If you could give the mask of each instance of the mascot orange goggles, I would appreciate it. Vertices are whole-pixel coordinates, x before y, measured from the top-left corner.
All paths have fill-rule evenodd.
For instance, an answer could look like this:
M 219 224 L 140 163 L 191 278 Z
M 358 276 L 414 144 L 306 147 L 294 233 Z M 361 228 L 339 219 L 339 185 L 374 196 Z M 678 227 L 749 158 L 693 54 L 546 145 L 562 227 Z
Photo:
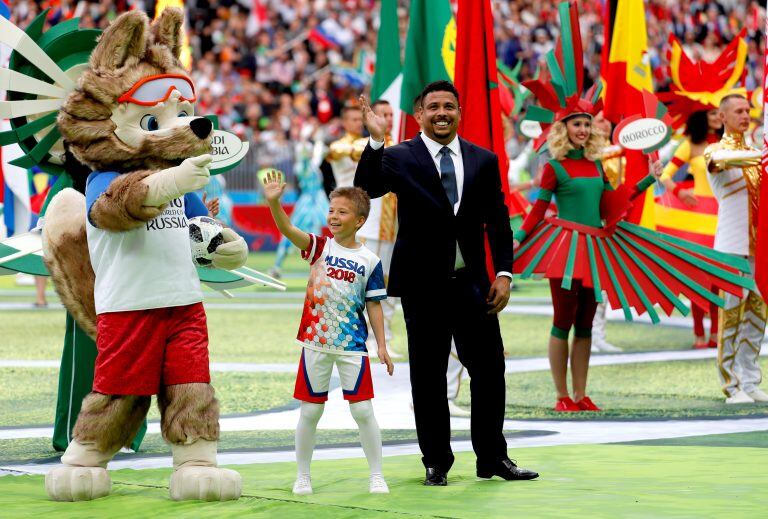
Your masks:
M 181 75 L 172 75 L 160 75 L 150 76 L 143 78 L 132 86 L 132 88 L 118 98 L 118 103 L 131 103 L 146 106 L 152 106 L 164 102 L 170 97 L 173 90 L 177 90 L 180 94 L 180 100 L 187 101 L 192 103 L 196 101 L 196 95 L 193 83 L 188 77 Z

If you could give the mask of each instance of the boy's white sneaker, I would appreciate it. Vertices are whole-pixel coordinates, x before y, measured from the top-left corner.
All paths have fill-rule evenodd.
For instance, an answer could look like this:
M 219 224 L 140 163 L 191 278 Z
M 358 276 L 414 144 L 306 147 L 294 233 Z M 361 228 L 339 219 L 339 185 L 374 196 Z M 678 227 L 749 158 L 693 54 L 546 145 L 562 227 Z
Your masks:
M 745 392 L 739 388 L 734 394 L 725 399 L 726 404 L 734 404 L 753 403 L 756 401 Z
M 753 391 L 747 393 L 749 397 L 753 399 L 756 402 L 768 402 L 768 396 L 765 392 L 758 388 Z
M 389 490 L 388 486 L 386 482 L 381 474 L 370 474 L 370 484 L 369 489 L 370 493 L 384 494 L 388 494 Z
M 311 482 L 311 478 L 309 474 L 299 474 L 297 478 L 293 487 L 293 494 L 300 495 L 308 495 L 313 493 Z

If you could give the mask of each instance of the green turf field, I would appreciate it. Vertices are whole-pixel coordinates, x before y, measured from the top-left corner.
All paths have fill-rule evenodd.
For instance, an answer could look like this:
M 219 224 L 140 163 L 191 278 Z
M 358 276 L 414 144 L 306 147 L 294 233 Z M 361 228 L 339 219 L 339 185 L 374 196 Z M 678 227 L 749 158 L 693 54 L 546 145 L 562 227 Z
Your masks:
M 7 517 L 29 517 L 45 515 L 60 517 L 237 517 L 248 516 L 336 518 L 415 516 L 428 517 L 611 517 L 634 518 L 665 517 L 709 517 L 756 518 L 765 513 L 764 485 L 767 481 L 764 464 L 754 462 L 765 455 L 764 449 L 737 447 L 725 449 L 697 446 L 673 446 L 590 445 L 519 449 L 514 452 L 522 465 L 538 470 L 542 477 L 531 482 L 475 481 L 474 460 L 470 453 L 460 453 L 450 474 L 448 488 L 427 488 L 420 484 L 423 474 L 418 456 L 401 456 L 384 459 L 384 470 L 391 492 L 386 497 L 367 494 L 367 468 L 363 459 L 316 461 L 313 465 L 313 496 L 297 497 L 289 493 L 296 471 L 293 463 L 267 463 L 233 467 L 244 477 L 243 499 L 229 503 L 172 502 L 168 497 L 167 484 L 171 469 L 112 471 L 113 495 L 88 503 L 54 503 L 46 499 L 42 476 L 3 477 L 0 508 Z
M 560 420 L 677 419 L 711 417 L 768 416 L 768 404 L 740 405 L 727 405 L 717 383 L 714 360 L 659 362 L 610 366 L 597 366 L 590 368 L 588 386 L 589 397 L 605 411 L 598 413 L 557 413 L 551 410 L 556 401 L 549 371 L 508 374 L 506 387 L 507 419 L 555 419 Z M 467 384 L 462 384 L 458 401 L 460 405 L 469 406 L 470 391 Z
M 385 458 L 385 471 L 392 493 L 387 497 L 368 495 L 365 460 L 357 458 L 313 463 L 314 496 L 299 499 L 290 493 L 295 469 L 294 463 L 268 463 L 237 466 L 245 481 L 244 498 L 235 503 L 172 503 L 166 495 L 170 469 L 113 471 L 114 495 L 91 503 L 53 503 L 46 500 L 41 476 L 0 477 L 0 517 L 56 516 L 61 517 L 199 517 L 203 516 L 338 517 L 420 516 L 445 517 L 758 517 L 765 513 L 764 491 L 768 478 L 762 459 L 768 446 L 768 431 L 650 440 L 608 445 L 580 445 L 515 449 L 512 454 L 524 466 L 541 471 L 541 480 L 527 483 L 474 482 L 472 453 L 460 453 L 446 489 L 428 489 L 419 484 L 423 475 L 417 455 Z M 537 420 L 635 421 L 642 428 L 645 420 L 768 417 L 768 405 L 726 406 L 720 392 L 713 360 L 689 360 L 591 367 L 588 394 L 606 411 L 592 414 L 559 414 L 550 410 L 555 401 L 549 371 L 507 374 L 507 418 L 530 421 L 521 431 L 508 431 L 508 436 L 557 434 Z M 206 295 L 212 363 L 296 363 L 300 351 L 294 343 L 308 268 L 295 254 L 286 261 L 283 274 L 290 290 L 284 295 L 262 287 L 238 290 L 233 301 L 209 291 Z M 55 406 L 58 369 L 0 367 L 0 428 L 51 425 Z M 293 408 L 294 373 L 212 372 L 223 416 L 239 416 Z M 62 311 L 0 310 L 0 359 L 60 361 L 64 321 Z M 628 352 L 688 350 L 692 339 L 690 329 L 614 322 L 607 324 L 608 339 Z M 546 316 L 502 314 L 499 320 L 509 359 L 545 357 L 551 319 Z M 292 450 L 294 430 L 223 431 L 219 446 L 221 452 Z M 0 439 L 0 465 L 56 460 L 48 438 Z M 547 282 L 519 281 L 510 304 L 547 304 Z M 0 303 L 29 304 L 34 300 L 32 287 L 15 287 L 13 276 L 0 276 Z M 317 448 L 359 445 L 357 430 L 319 430 Z M 167 456 L 170 451 L 158 433 L 146 436 L 140 455 Z M 415 431 L 408 429 L 383 429 L 384 444 L 414 443 Z M 402 312 L 395 316 L 393 349 L 408 360 Z M 273 263 L 274 253 L 252 254 L 248 265 L 265 273 Z M 469 384 L 462 384 L 458 404 L 469 407 Z M 469 431 L 454 431 L 454 439 L 467 439 Z M 241 303 L 263 305 L 249 308 L 232 305 Z M 153 403 L 150 420 L 159 419 Z
M 207 309 L 211 360 L 215 362 L 254 362 L 259 363 L 296 362 L 299 351 L 294 341 L 300 319 L 300 306 L 294 308 L 246 310 L 217 308 Z M 46 311 L 3 311 L 0 323 L 0 359 L 60 360 L 64 323 L 64 312 L 50 310 Z M 692 338 L 689 331 L 684 329 L 633 323 L 611 323 L 606 328 L 610 340 L 628 352 L 685 349 L 689 348 Z M 505 347 L 511 357 L 532 357 L 545 356 L 551 320 L 548 316 L 518 315 L 506 313 L 500 315 L 500 324 Z M 405 340 L 405 327 L 401 312 L 397 312 L 393 321 L 393 349 L 407 357 L 407 344 Z

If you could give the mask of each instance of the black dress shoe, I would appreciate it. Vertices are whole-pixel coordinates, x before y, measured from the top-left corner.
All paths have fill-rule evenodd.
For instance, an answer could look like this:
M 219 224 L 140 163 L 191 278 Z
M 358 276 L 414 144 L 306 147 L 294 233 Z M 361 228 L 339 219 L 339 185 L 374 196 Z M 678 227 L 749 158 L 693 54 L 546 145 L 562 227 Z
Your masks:
M 490 479 L 494 476 L 498 476 L 506 480 L 530 480 L 539 477 L 539 473 L 519 467 L 511 460 L 507 458 L 493 465 L 477 465 L 477 477 L 483 479 Z
M 424 486 L 447 486 L 447 474 L 439 469 L 431 467 L 427 467 L 426 470 L 426 476 L 424 482 Z

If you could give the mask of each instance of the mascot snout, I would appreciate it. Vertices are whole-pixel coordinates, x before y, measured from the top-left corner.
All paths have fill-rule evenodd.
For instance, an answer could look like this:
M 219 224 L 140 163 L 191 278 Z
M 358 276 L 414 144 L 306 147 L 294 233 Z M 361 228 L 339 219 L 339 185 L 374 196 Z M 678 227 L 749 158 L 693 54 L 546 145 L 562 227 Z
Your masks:
M 202 118 L 197 118 L 190 122 L 190 127 L 195 135 L 199 138 L 203 139 L 207 138 L 210 134 L 213 127 L 212 123 L 209 119 L 201 117 Z

